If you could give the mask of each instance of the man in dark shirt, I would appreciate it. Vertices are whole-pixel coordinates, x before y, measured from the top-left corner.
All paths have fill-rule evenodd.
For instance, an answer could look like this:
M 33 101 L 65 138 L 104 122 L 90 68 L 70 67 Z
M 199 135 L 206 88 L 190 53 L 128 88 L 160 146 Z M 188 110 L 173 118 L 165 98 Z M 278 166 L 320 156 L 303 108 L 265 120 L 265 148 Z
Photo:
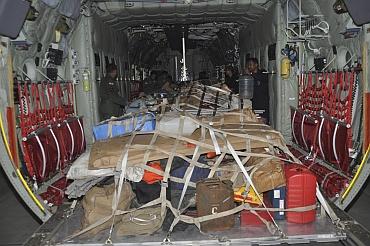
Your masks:
M 239 86 L 237 82 L 238 77 L 234 70 L 232 66 L 227 66 L 225 69 L 225 82 L 226 88 L 236 94 L 237 94 L 239 90 Z
M 264 70 L 260 70 L 258 66 L 259 66 L 258 61 L 256 58 L 250 58 L 247 60 L 246 69 L 246 73 L 251 75 L 254 79 L 254 91 L 253 95 L 252 104 L 253 110 L 264 110 L 264 111 L 261 115 L 261 116 L 266 124 L 269 124 L 269 97 L 268 78 L 267 73 L 263 73 L 266 71 Z
M 113 116 L 117 117 L 123 114 L 122 108 L 126 105 L 125 99 L 118 94 L 119 89 L 116 83 L 117 73 L 117 67 L 113 64 L 109 64 L 107 67 L 107 75 L 102 80 L 100 84 L 100 99 L 101 99 L 99 108 L 100 110 L 101 120 L 105 120 L 110 118 Z

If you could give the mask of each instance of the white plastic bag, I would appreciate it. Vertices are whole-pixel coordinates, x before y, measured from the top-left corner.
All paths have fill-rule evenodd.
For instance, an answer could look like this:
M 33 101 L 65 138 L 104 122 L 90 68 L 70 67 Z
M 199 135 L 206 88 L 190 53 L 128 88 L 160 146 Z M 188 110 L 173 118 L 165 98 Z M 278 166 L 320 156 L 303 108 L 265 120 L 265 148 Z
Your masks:
M 178 112 L 172 111 L 174 112 L 169 112 L 164 114 L 162 118 L 157 122 L 158 128 L 161 131 L 173 134 L 177 134 L 180 129 L 179 130 L 180 124 L 180 115 Z M 184 124 L 182 134 L 184 136 L 189 136 L 200 126 L 196 124 L 196 123 L 189 119 L 189 118 L 185 117 L 184 120 Z
M 115 170 L 112 168 L 105 169 L 89 170 L 88 167 L 91 148 L 87 148 L 86 152 L 82 154 L 79 158 L 75 160 L 67 174 L 67 179 L 80 180 L 93 177 L 97 177 L 110 176 L 114 175 Z M 135 182 L 140 182 L 144 174 L 144 170 L 139 167 L 127 167 L 125 176 L 129 180 Z

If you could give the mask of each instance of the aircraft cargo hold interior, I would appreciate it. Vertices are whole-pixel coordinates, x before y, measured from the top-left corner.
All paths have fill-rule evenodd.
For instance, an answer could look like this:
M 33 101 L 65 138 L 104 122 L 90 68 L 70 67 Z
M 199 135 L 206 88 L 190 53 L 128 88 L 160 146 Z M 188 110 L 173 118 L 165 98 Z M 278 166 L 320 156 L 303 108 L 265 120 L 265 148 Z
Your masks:
M 370 78 L 369 74 L 370 4 L 365 0 L 112 0 L 3 0 L 0 4 L 0 162 L 2 169 L 0 177 L 1 245 L 294 245 L 369 245 L 370 229 L 368 206 L 370 195 L 368 180 L 370 173 Z

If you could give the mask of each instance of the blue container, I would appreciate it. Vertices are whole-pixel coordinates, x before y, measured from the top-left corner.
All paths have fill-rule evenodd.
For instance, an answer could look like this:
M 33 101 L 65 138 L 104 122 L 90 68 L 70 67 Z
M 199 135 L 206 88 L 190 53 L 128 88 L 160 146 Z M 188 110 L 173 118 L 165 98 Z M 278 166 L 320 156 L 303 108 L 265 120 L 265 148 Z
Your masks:
M 268 192 L 268 195 L 271 201 L 273 208 L 280 208 L 284 209 L 285 207 L 286 188 L 285 186 L 277 188 L 276 188 Z M 274 219 L 279 220 L 284 220 L 285 218 L 285 212 L 283 211 L 279 212 L 274 212 L 273 215 Z
M 136 131 L 146 132 L 153 131 L 155 128 L 156 123 L 154 114 L 150 113 L 134 115 L 129 116 L 125 116 L 115 119 L 108 120 L 104 121 L 97 125 L 93 127 L 93 131 L 95 140 L 102 140 L 131 133 L 131 132 Z

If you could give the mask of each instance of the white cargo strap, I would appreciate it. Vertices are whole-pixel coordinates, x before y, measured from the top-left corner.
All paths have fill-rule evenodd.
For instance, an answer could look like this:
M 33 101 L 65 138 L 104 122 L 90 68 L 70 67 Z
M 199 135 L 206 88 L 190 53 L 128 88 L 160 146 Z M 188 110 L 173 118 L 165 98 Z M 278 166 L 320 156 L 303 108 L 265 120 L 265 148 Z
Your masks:
M 154 134 L 149 145 L 132 145 L 131 141 L 126 144 L 126 151 L 128 155 L 129 149 L 141 149 L 145 150 L 144 157 L 143 168 L 158 173 L 163 174 L 163 179 L 160 197 L 144 205 L 139 208 L 149 207 L 154 205 L 161 204 L 161 215 L 165 215 L 166 207 L 170 207 L 171 212 L 176 216 L 172 227 L 180 220 L 191 223 L 196 222 L 198 227 L 200 226 L 199 222 L 206 221 L 203 217 L 199 218 L 192 218 L 188 216 L 181 215 L 181 211 L 174 209 L 171 204 L 166 198 L 166 191 L 168 179 L 180 181 L 185 183 L 184 187 L 190 186 L 193 184 L 190 180 L 191 174 L 190 169 L 187 177 L 190 181 L 186 184 L 187 179 L 183 180 L 170 177 L 170 171 L 173 160 L 176 155 L 189 162 L 192 167 L 197 166 L 210 168 L 209 166 L 199 163 L 195 158 L 193 153 L 193 160 L 181 154 L 176 153 L 180 141 L 184 141 L 190 143 L 195 144 L 199 149 L 197 153 L 201 153 L 201 149 L 215 149 L 214 145 L 209 144 L 196 140 L 182 136 L 184 117 L 188 117 L 202 127 L 202 137 L 209 130 L 210 126 L 188 115 L 182 115 L 180 119 L 180 126 L 178 134 L 164 133 L 157 129 Z M 237 163 L 244 176 L 251 185 L 254 186 L 247 172 L 250 168 L 250 167 L 245 168 L 244 165 L 251 156 L 266 158 L 271 158 L 271 155 L 254 153 L 248 153 L 240 151 L 235 151 L 231 143 L 222 134 L 224 135 L 250 139 L 250 141 L 260 141 L 270 145 L 277 146 L 288 155 L 292 155 L 284 144 L 279 142 L 260 137 L 253 136 L 246 134 L 231 133 L 218 129 L 212 129 L 217 137 L 226 143 L 220 149 L 221 155 L 216 162 L 222 163 L 221 162 L 227 153 L 231 153 L 234 159 Z M 164 172 L 152 168 L 148 166 L 144 167 L 152 150 L 160 151 L 167 154 L 169 156 L 167 162 L 166 168 Z M 153 146 L 158 136 L 163 136 L 175 139 L 173 147 L 170 152 L 159 148 L 158 146 Z M 79 235 L 109 220 L 112 216 L 119 215 L 131 212 L 136 210 L 122 211 L 112 204 L 112 208 L 115 207 L 116 209 L 111 215 L 102 219 L 80 232 Z M 118 189 L 115 193 L 114 203 L 118 202 L 121 189 L 120 184 L 123 184 L 124 177 L 121 169 L 121 174 L 118 183 Z M 218 217 L 226 216 L 223 212 L 214 214 L 214 216 L 220 216 Z M 136 136 L 142 133 L 135 132 L 132 137 L 131 140 Z M 218 169 L 219 164 L 214 166 L 213 173 Z M 241 161 L 239 156 L 247 156 Z M 285 159 L 275 157 L 273 158 L 285 160 Z M 244 207 L 240 209 L 248 209 Z M 265 210 L 267 208 L 260 208 Z
M 336 147 L 336 141 L 337 133 L 339 125 L 339 123 L 337 120 L 335 127 L 333 135 L 332 143 L 333 145 L 333 152 L 336 160 L 339 165 L 340 163 L 337 152 Z
M 263 200 L 258 193 L 258 192 L 245 168 L 242 164 L 242 163 L 239 157 L 236 153 L 234 149 L 230 143 L 225 137 L 227 145 L 231 153 L 239 167 L 242 171 L 245 177 L 254 191 L 256 195 L 262 204 L 264 208 L 267 208 Z M 281 234 L 282 235 L 284 234 L 277 224 L 270 212 L 268 212 L 268 213 L 272 220 L 275 226 Z
M 224 131 L 226 130 L 218 129 L 213 129 L 215 133 L 226 134 L 230 136 L 245 138 L 248 138 L 252 140 L 263 142 L 267 144 L 270 144 L 274 146 L 278 144 L 275 141 L 266 139 L 266 138 L 251 135 L 242 133 L 244 134 L 229 132 Z M 191 120 L 204 128 L 208 129 L 211 127 L 204 123 L 203 123 L 190 114 L 186 114 L 187 117 Z M 283 139 L 282 134 L 274 130 L 266 130 L 270 133 L 273 133 L 281 137 L 281 139 Z
M 256 211 L 252 210 L 249 211 L 256 216 L 264 223 L 271 234 L 274 235 L 276 234 L 276 229 L 278 228 L 274 227 L 274 225 L 269 221 L 268 221 L 260 216 Z
M 328 173 L 324 176 L 324 177 L 321 183 L 320 187 L 323 188 L 325 184 L 325 183 L 329 177 L 333 174 L 336 174 L 336 172 L 332 171 Z
M 271 157 L 269 158 L 263 159 L 262 161 L 255 165 L 250 167 L 251 172 L 249 173 L 251 174 L 249 174 L 251 178 L 252 178 L 255 172 L 259 170 L 259 168 L 263 166 L 269 162 L 270 161 L 274 159 L 275 158 Z M 250 184 L 251 183 L 247 182 L 246 187 L 246 191 L 248 191 L 250 186 Z M 254 189 L 254 190 L 256 193 L 258 192 Z
M 219 156 L 214 164 L 210 170 L 210 172 L 208 176 L 208 178 L 209 178 L 213 177 L 217 169 L 224 158 L 226 154 L 225 152 L 223 153 Z
M 129 220 L 138 225 L 140 225 L 144 226 L 149 225 L 158 218 L 157 217 L 155 214 L 150 214 L 151 218 L 149 219 L 143 219 L 131 216 L 130 216 Z
M 171 153 L 171 151 L 167 151 L 157 146 L 152 146 L 139 144 L 135 144 L 130 146 L 131 149 L 150 150 L 154 150 L 165 154 L 169 156 Z M 182 159 L 187 162 L 191 162 L 191 159 L 182 154 L 178 153 L 177 152 L 176 156 Z M 148 166 L 149 167 L 143 167 L 143 168 L 161 175 L 163 174 L 163 171 L 157 170 L 159 169 L 154 169 Z M 194 161 L 194 165 L 199 167 L 202 168 L 209 168 L 209 165 L 204 164 L 196 161 Z M 261 157 L 267 157 L 265 156 L 258 156 Z M 139 133 L 136 135 L 140 135 Z M 161 132 L 160 133 L 162 136 Z
M 251 152 L 251 143 L 250 139 L 246 139 L 246 150 L 247 152 Z
M 63 241 L 68 241 L 85 233 L 97 227 L 98 226 L 103 224 L 110 220 L 112 218 L 113 214 L 112 214 L 100 219 L 94 223 L 82 230 L 64 239 Z M 125 211 L 117 210 L 115 214 L 117 215 L 121 215 L 134 212 L 143 208 L 144 208 L 156 205 L 160 203 L 159 198 L 158 199 L 151 201 L 151 202 L 144 205 L 139 208 L 137 208 Z
M 318 136 L 319 148 L 323 159 L 325 159 L 325 155 L 323 151 L 321 140 L 322 137 L 321 136 L 322 129 L 324 121 L 325 120 L 323 116 L 321 119 L 321 120 L 319 128 Z
M 56 170 L 59 170 L 60 168 L 60 157 L 61 159 L 60 147 L 57 139 L 52 128 L 51 129 L 51 125 L 49 129 L 52 135 L 56 145 L 57 149 L 57 159 Z
M 83 151 L 85 139 L 84 130 L 82 126 L 81 119 L 82 118 L 78 118 L 77 120 L 81 131 L 81 146 L 80 153 L 84 152 Z
M 45 176 L 47 160 L 46 161 L 46 156 L 44 148 L 40 140 L 38 135 L 35 132 L 35 137 L 40 148 L 42 156 L 42 164 L 43 164 L 42 168 L 42 172 L 41 175 L 43 179 Z
M 200 156 L 200 152 L 199 151 L 200 147 L 198 146 L 196 146 L 196 147 L 192 156 L 193 156 L 192 161 L 190 162 L 188 167 L 184 176 L 185 180 L 180 199 L 178 204 L 178 208 L 176 209 L 180 210 L 182 203 L 184 197 L 187 190 L 188 186 L 189 183 L 193 173 L 194 167 L 193 161 L 194 161 L 198 160 Z
M 217 155 L 221 154 L 220 148 L 216 138 L 215 133 L 212 129 L 213 128 L 209 128 L 210 137 L 211 137 L 214 147 L 215 151 Z
M 313 210 L 317 208 L 316 204 L 302 207 L 290 208 L 266 208 L 260 207 L 252 208 L 248 203 L 244 203 L 244 204 L 238 206 L 232 209 L 225 211 L 194 218 L 189 216 L 183 215 L 179 215 L 179 217 L 178 221 L 182 221 L 186 223 L 191 223 L 195 224 L 200 230 L 200 223 L 203 222 L 223 217 L 231 215 L 239 212 L 245 210 L 254 211 L 254 214 L 256 214 L 255 210 L 256 211 L 279 212 L 304 212 Z M 167 205 L 174 213 L 176 211 L 169 202 Z M 271 233 L 274 234 L 276 230 L 272 229 L 271 224 L 268 228 Z M 174 222 L 173 222 L 171 226 L 171 228 L 173 228 Z M 268 225 L 270 223 L 267 223 L 267 227 Z
M 129 146 L 133 140 L 135 136 L 135 132 L 134 132 L 129 140 L 128 144 L 125 146 L 124 151 L 123 157 L 120 163 L 118 164 L 116 169 L 121 172 L 120 175 L 118 182 L 118 190 L 117 188 L 117 184 L 115 179 L 115 188 L 113 197 L 112 202 L 112 221 L 111 226 L 109 231 L 109 235 L 107 241 L 112 239 L 111 238 L 114 226 L 117 208 L 119 203 L 122 190 L 123 182 L 125 178 L 126 169 L 127 165 L 128 158 Z
M 113 126 L 124 126 L 125 132 L 125 133 L 129 133 L 133 131 L 140 131 L 141 129 L 144 125 L 146 121 L 146 114 L 144 111 L 143 117 L 142 117 L 139 125 L 137 125 L 138 123 L 138 117 L 143 114 L 134 114 L 130 113 L 124 116 L 132 116 L 129 118 L 125 118 L 121 120 L 114 119 L 110 120 L 109 119 L 107 123 L 108 127 L 107 131 L 108 138 L 112 138 L 113 136 Z
M 182 136 L 176 137 L 177 135 L 175 134 L 160 132 L 161 135 L 166 136 L 172 138 L 177 138 L 181 141 L 184 141 L 192 144 L 201 146 L 202 148 L 209 149 L 214 149 L 213 145 L 202 142 L 200 142 L 196 140 Z M 260 137 L 252 136 L 245 134 L 246 135 L 252 139 L 258 141 L 263 142 L 267 144 L 271 144 L 275 146 L 276 146 L 276 142 L 269 140 L 264 139 L 266 138 Z M 240 137 L 246 137 L 240 134 L 228 133 L 224 131 L 216 129 L 218 130 L 214 132 L 216 133 L 220 132 L 231 136 Z M 256 154 L 251 154 L 251 156 L 262 157 L 266 157 L 271 155 L 262 154 L 254 153 Z M 244 152 L 240 151 L 236 151 L 237 154 L 243 156 L 248 155 Z M 227 146 L 223 146 L 225 147 L 221 148 L 221 152 L 228 152 Z M 279 147 L 283 149 L 283 148 L 284 147 L 280 146 Z
M 74 138 L 71 128 L 68 122 L 69 121 L 65 121 L 67 127 L 71 137 L 71 151 L 70 160 L 73 158 L 74 146 L 75 145 Z
M 131 118 L 132 124 L 132 131 L 136 131 L 136 128 L 138 120 L 137 117 L 133 117 Z
M 113 134 L 112 135 L 113 121 L 109 121 L 108 124 L 108 133 L 107 134 L 108 138 L 112 138 Z
M 166 164 L 165 172 L 162 180 L 161 193 L 160 191 L 161 207 L 161 215 L 163 219 L 166 211 L 167 203 L 167 201 L 166 192 L 168 184 L 168 179 L 170 175 L 171 168 L 175 154 L 175 152 L 179 143 L 179 138 L 176 138 L 175 143 L 172 149 Z M 179 129 L 177 135 L 178 136 L 182 135 L 184 126 L 184 122 L 185 120 L 183 115 L 180 115 Z
M 199 149 L 200 151 L 200 146 L 197 145 L 194 151 L 192 159 L 189 163 L 189 165 L 186 172 L 184 176 L 185 181 L 181 195 L 178 205 L 178 207 L 176 211 L 171 210 L 173 213 L 175 218 L 171 226 L 170 230 L 171 232 L 173 228 L 179 221 L 178 216 L 181 215 L 180 209 L 188 186 L 194 169 L 194 164 L 199 158 L 200 154 Z M 201 130 L 201 136 L 199 140 L 201 141 L 205 139 L 205 135 L 206 133 L 203 127 Z M 181 125 L 181 131 L 182 133 L 182 129 L 183 125 Z M 183 121 L 183 116 L 182 119 Z
M 131 132 L 131 127 L 132 123 L 131 121 L 133 116 L 132 113 L 130 113 L 131 117 L 132 118 L 128 118 L 124 120 L 123 120 L 125 131 L 126 132 Z
M 140 115 L 137 115 L 134 119 L 133 130 L 136 131 L 140 131 L 144 125 L 146 119 L 146 115 L 138 114 Z M 141 116 L 141 119 L 138 118 Z
M 316 196 L 318 199 L 321 205 L 329 216 L 334 224 L 338 224 L 340 220 L 333 210 L 327 202 L 323 196 L 321 192 L 317 183 L 316 184 Z
M 159 132 L 155 131 L 149 144 L 147 149 L 146 150 L 143 156 L 143 165 L 146 165 L 148 161 L 150 155 L 151 149 L 149 147 L 152 147 L 156 141 L 158 137 L 158 133 Z
M 304 144 L 306 148 L 307 149 L 308 149 L 308 145 L 307 145 L 304 135 L 304 123 L 306 116 L 304 113 L 301 124 L 301 136 Z
M 296 137 L 294 125 L 297 111 L 298 110 L 294 109 L 294 113 L 292 119 L 291 126 L 293 138 L 296 144 L 297 143 L 298 145 L 298 142 Z
M 132 142 L 136 135 L 136 132 L 133 132 L 130 138 L 124 148 L 124 150 L 121 158 L 120 159 L 117 164 L 116 170 L 121 172 L 120 173 L 120 174 L 118 182 L 118 190 L 117 187 L 117 181 L 115 178 L 115 188 L 113 197 L 112 202 L 112 213 L 110 217 L 112 217 L 112 223 L 110 228 L 109 235 L 107 241 L 111 241 L 111 238 L 114 226 L 117 208 L 118 206 L 122 190 L 123 183 L 125 179 L 126 169 L 128 160 L 128 156 L 129 148 Z

